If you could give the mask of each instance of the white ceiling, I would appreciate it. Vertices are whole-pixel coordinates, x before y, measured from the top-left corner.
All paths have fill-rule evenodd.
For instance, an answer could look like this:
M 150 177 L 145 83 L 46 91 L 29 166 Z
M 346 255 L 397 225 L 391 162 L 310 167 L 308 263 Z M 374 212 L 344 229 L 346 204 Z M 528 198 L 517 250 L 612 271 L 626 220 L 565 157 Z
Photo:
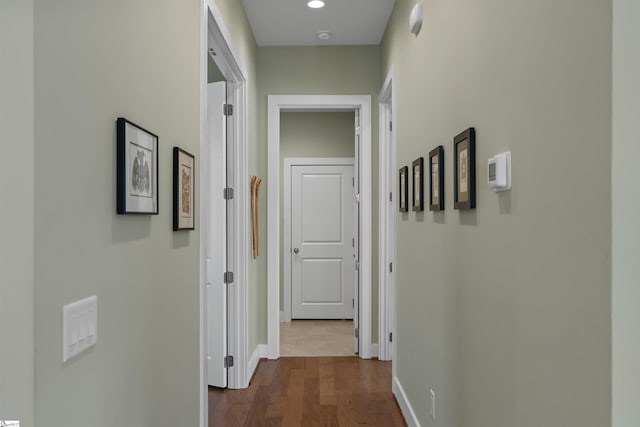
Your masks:
M 394 0 L 325 0 L 325 7 L 318 9 L 312 9 L 307 6 L 307 0 L 241 0 L 258 45 L 266 46 L 285 45 L 350 45 L 379 44 L 393 8 Z M 332 34 L 329 40 L 319 40 L 317 36 L 318 31 L 328 31 Z

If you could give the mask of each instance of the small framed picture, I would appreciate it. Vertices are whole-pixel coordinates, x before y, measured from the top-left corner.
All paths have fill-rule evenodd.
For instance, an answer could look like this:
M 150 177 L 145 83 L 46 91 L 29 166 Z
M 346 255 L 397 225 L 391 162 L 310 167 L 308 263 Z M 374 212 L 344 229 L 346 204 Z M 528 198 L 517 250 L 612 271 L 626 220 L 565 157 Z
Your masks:
M 158 136 L 123 118 L 117 118 L 117 214 L 158 214 L 159 209 L 158 196 Z
M 429 153 L 429 173 L 430 179 L 429 202 L 429 209 L 432 211 L 440 211 L 445 209 L 444 200 L 445 196 L 444 189 L 444 150 L 442 146 L 439 146 Z
M 178 147 L 173 147 L 173 231 L 186 230 L 195 230 L 195 225 L 194 219 L 195 217 L 195 165 L 194 156 Z
M 405 166 L 399 169 L 399 212 L 408 212 L 408 201 L 407 203 L 408 195 L 408 178 L 407 180 L 408 172 L 408 168 L 409 167 Z
M 474 128 L 469 128 L 454 138 L 454 208 L 460 210 L 474 209 L 476 206 L 476 178 L 475 151 L 475 132 Z
M 413 168 L 413 211 L 424 211 L 424 205 L 423 201 L 424 197 L 424 191 L 423 184 L 424 180 L 423 161 L 423 157 L 421 157 L 412 162 Z

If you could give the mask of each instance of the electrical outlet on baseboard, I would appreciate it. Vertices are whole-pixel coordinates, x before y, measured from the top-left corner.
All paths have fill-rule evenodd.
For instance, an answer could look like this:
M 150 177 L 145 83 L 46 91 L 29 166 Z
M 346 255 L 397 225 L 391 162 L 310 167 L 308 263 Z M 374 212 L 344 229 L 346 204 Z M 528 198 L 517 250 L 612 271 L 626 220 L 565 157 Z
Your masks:
M 436 398 L 435 391 L 432 389 L 430 389 L 430 414 L 433 420 L 437 419 L 436 418 L 436 406 L 435 408 Z

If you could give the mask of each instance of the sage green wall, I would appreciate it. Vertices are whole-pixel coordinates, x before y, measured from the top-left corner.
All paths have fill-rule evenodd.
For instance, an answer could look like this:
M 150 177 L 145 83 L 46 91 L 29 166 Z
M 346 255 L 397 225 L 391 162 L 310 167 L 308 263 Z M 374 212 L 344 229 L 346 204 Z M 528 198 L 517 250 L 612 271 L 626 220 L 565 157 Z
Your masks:
M 200 3 L 175 0 L 150 3 L 145 0 L 110 1 L 35 0 L 35 332 L 36 418 L 40 424 L 53 427 L 108 427 L 118 420 L 137 426 L 199 425 L 199 233 L 172 231 L 172 147 L 177 145 L 198 156 L 200 132 Z M 115 215 L 116 128 L 115 118 L 122 115 L 159 135 L 159 215 Z M 98 345 L 68 362 L 62 363 L 62 305 L 92 295 L 98 296 Z
M 268 184 L 265 179 L 267 167 L 267 95 L 295 95 L 300 94 L 313 95 L 348 94 L 371 95 L 372 107 L 372 177 L 373 183 L 372 218 L 373 222 L 372 251 L 373 258 L 372 273 L 372 341 L 377 342 L 378 305 L 377 290 L 378 285 L 377 246 L 377 200 L 378 166 L 377 121 L 378 117 L 377 102 L 378 92 L 382 84 L 380 76 L 380 46 L 264 47 L 260 45 L 257 49 L 258 91 L 258 128 L 258 151 L 259 167 L 263 172 L 263 188 Z M 267 290 L 265 286 L 260 289 L 259 299 L 260 303 L 259 316 L 263 322 L 259 331 L 260 342 L 267 343 Z
M 640 226 L 638 222 L 638 211 L 640 207 L 640 190 L 637 184 L 635 160 L 640 156 L 640 145 L 638 141 L 638 118 L 640 114 L 640 51 L 637 44 L 640 39 L 640 3 L 634 0 L 613 0 L 613 136 L 612 189 L 613 209 L 612 264 L 613 354 L 612 427 L 634 427 L 640 423 L 640 407 L 637 402 L 640 395 L 640 335 L 638 328 L 640 324 L 640 296 L 638 255 L 640 251 Z
M 225 81 L 225 79 L 218 67 L 209 54 L 207 54 L 207 78 L 208 76 L 207 82 L 209 83 L 216 82 Z
M 34 66 L 33 55 L 33 0 L 3 0 L 0 4 L 0 59 L 0 127 L 2 131 L 3 163 L 0 169 L 0 199 L 3 207 L 0 211 L 0 295 L 0 419 L 21 420 L 21 426 L 32 427 L 34 409 L 33 326 L 34 199 L 33 154 L 34 146 L 33 123 L 34 118 L 33 103 L 34 88 L 33 81 Z
M 256 48 L 255 40 L 244 11 L 241 0 L 214 0 L 217 6 L 231 37 L 234 49 L 236 49 L 240 61 L 246 72 L 248 104 L 247 118 L 248 122 L 248 146 L 249 176 L 258 176 L 265 180 L 266 176 L 266 166 L 259 161 L 259 151 L 257 133 L 257 93 Z M 253 353 L 257 345 L 266 342 L 266 334 L 262 334 L 266 323 L 266 290 L 267 286 L 266 239 L 261 239 L 261 256 L 254 260 L 250 255 L 248 292 L 249 304 L 248 310 L 249 332 L 249 357 Z M 265 208 L 261 210 L 259 219 L 262 236 L 266 236 L 266 202 Z M 250 180 L 247 176 L 246 191 L 249 191 Z M 266 182 L 263 182 L 261 190 L 266 189 Z
M 422 426 L 479 427 L 603 427 L 611 423 L 611 103 L 611 0 L 523 0 L 515 2 L 487 0 L 432 0 L 424 3 L 424 23 L 417 39 L 406 28 L 413 1 L 397 0 L 382 46 L 383 76 L 395 65 L 397 129 L 397 167 L 408 164 L 440 144 L 445 148 L 446 211 L 439 213 L 409 213 L 398 216 L 397 353 L 397 376 Z M 453 209 L 452 137 L 472 125 L 477 131 L 478 209 L 458 212 Z M 486 187 L 486 161 L 490 156 L 509 149 L 513 157 L 513 190 L 498 195 Z M 436 422 L 432 421 L 428 409 L 430 387 L 436 391 Z
M 345 157 L 354 158 L 355 146 L 354 112 L 283 112 L 280 116 L 280 158 L 281 162 L 280 185 L 280 207 L 282 214 L 280 220 L 280 250 L 281 254 L 280 265 L 280 311 L 284 310 L 284 257 L 289 255 L 284 253 L 284 159 L 288 157 L 306 157 L 310 158 Z

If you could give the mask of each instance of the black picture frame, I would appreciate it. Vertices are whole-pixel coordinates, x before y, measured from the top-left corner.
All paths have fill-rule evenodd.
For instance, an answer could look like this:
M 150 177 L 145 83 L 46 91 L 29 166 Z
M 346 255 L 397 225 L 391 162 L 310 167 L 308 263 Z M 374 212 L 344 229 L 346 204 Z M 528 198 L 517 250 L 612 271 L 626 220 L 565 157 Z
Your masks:
M 413 161 L 412 165 L 413 187 L 413 206 L 412 210 L 416 212 L 423 211 L 424 209 L 424 164 L 424 160 L 422 156 Z
M 195 156 L 178 147 L 173 147 L 173 231 L 191 230 L 195 230 Z
M 476 141 L 475 130 L 472 126 L 454 137 L 454 208 L 458 210 L 476 209 L 476 165 L 475 161 L 476 153 Z
M 429 211 L 441 211 L 445 209 L 444 175 L 444 149 L 441 145 L 429 152 Z
M 409 167 L 405 166 L 399 169 L 399 177 L 398 181 L 399 185 L 399 212 L 408 212 L 408 168 Z
M 116 121 L 117 129 L 117 164 L 116 179 L 117 195 L 116 208 L 117 214 L 134 214 L 157 215 L 159 211 L 159 170 L 158 155 L 159 139 L 157 135 L 120 116 Z

